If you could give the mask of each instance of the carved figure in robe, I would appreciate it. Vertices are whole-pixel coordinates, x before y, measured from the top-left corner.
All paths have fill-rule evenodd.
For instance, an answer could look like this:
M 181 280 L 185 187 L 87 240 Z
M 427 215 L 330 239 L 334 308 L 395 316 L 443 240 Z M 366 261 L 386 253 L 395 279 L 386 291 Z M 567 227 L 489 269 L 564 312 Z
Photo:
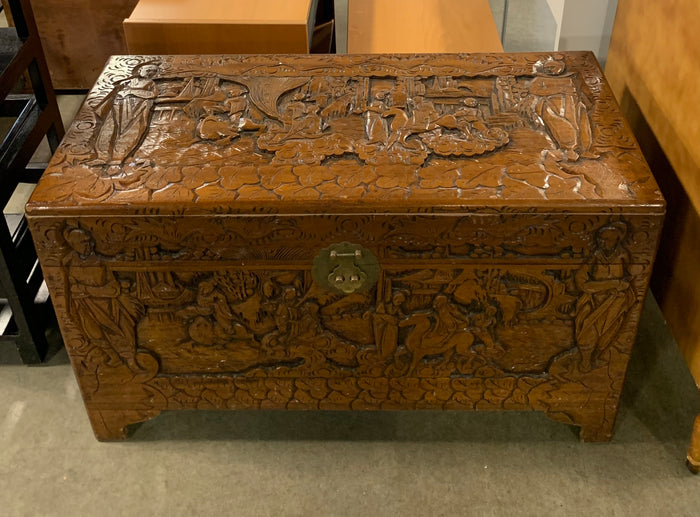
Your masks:
M 486 125 L 482 112 L 478 107 L 478 101 L 473 98 L 467 98 L 463 100 L 464 106 L 460 108 L 453 113 L 442 116 L 435 122 L 440 126 L 447 129 L 454 129 L 462 131 L 468 136 L 472 136 L 473 132 L 475 131 L 485 136 L 489 134 L 489 129 Z
M 455 351 L 465 355 L 474 341 L 474 336 L 469 330 L 470 323 L 469 318 L 449 302 L 447 296 L 440 294 L 433 300 L 433 311 L 422 311 L 414 313 L 399 323 L 400 327 L 412 326 L 413 328 L 406 338 L 405 343 L 406 348 L 413 354 L 407 374 L 414 373 L 420 362 L 425 356 L 442 354 L 446 363 Z
M 297 294 L 296 289 L 292 287 L 284 290 L 282 299 L 278 305 L 275 315 L 275 320 L 279 331 L 281 335 L 292 337 L 298 336 L 300 332 L 300 323 L 302 316 L 297 305 Z
M 404 315 L 401 307 L 406 299 L 406 294 L 400 290 L 393 293 L 390 301 L 378 303 L 372 320 L 374 336 L 378 354 L 380 359 L 386 359 L 392 357 L 397 348 L 398 342 L 399 321 L 403 319 Z
M 589 152 L 592 144 L 592 136 L 591 125 L 586 105 L 582 101 L 576 83 L 574 74 L 565 74 L 565 63 L 555 60 L 548 60 L 536 64 L 537 75 L 529 86 L 528 95 L 522 102 L 521 106 L 535 123 L 544 126 L 559 149 L 565 152 L 563 156 L 566 160 L 575 161 L 582 155 L 589 157 L 598 157 Z
M 379 91 L 374 94 L 372 102 L 367 107 L 364 113 L 365 117 L 365 130 L 368 143 L 372 144 L 377 143 L 386 144 L 388 139 L 388 131 L 386 119 L 381 115 L 388 109 L 385 102 L 388 92 L 386 91 Z
M 228 119 L 219 115 L 208 115 L 198 122 L 195 132 L 198 139 L 205 140 L 211 140 L 221 145 L 225 145 L 229 143 L 239 135 L 237 128 L 231 125 Z
M 387 149 L 389 149 L 399 142 L 405 149 L 424 150 L 422 142 L 418 140 L 406 141 L 409 136 L 433 130 L 439 127 L 435 121 L 440 117 L 431 101 L 427 101 L 421 97 L 416 97 L 416 99 L 408 99 L 407 106 L 411 114 L 410 117 L 406 111 L 399 107 L 393 107 L 383 113 L 384 117 L 394 117 L 391 123 L 391 134 L 387 143 Z
M 258 124 L 244 116 L 247 106 L 247 100 L 245 96 L 246 89 L 242 86 L 235 84 L 223 85 L 222 90 L 217 90 L 216 106 L 207 104 L 204 108 L 205 116 L 199 120 L 196 129 L 196 135 L 199 139 L 212 140 L 221 145 L 226 145 L 239 136 L 241 131 L 264 129 L 264 125 Z
M 285 287 L 281 296 L 274 301 L 271 301 L 264 304 L 264 309 L 273 311 L 273 316 L 276 328 L 264 336 L 261 342 L 264 348 L 272 352 L 275 352 L 285 345 L 290 344 L 289 340 L 299 337 L 304 327 L 303 322 L 304 313 L 299 306 L 299 301 L 296 287 Z
M 226 95 L 221 89 L 217 88 L 207 96 L 196 97 L 189 102 L 183 109 L 186 115 L 192 119 L 195 120 L 222 112 L 223 108 L 223 104 L 226 99 Z
M 302 102 L 305 97 L 303 93 L 299 92 L 294 95 L 291 102 L 287 106 L 282 116 L 282 121 L 285 127 L 269 127 L 268 130 L 271 133 L 267 145 L 273 144 L 279 144 L 291 140 L 317 139 L 323 136 L 322 130 L 326 128 L 320 115 L 317 104 Z
M 79 326 L 91 345 L 114 351 L 134 371 L 140 370 L 134 359 L 136 323 L 143 315 L 143 306 L 130 295 L 131 283 L 126 279 L 120 282 L 106 267 L 94 251 L 95 242 L 89 233 L 79 228 L 68 228 L 64 233 L 65 240 L 72 250 L 63 260 L 63 264 L 66 269 L 68 304 L 73 321 Z
M 575 314 L 575 339 L 580 355 L 579 369 L 584 372 L 590 371 L 594 365 L 594 356 L 610 346 L 624 323 L 625 317 L 636 301 L 633 287 L 627 279 L 626 269 L 630 259 L 629 254 L 622 244 L 627 230 L 626 224 L 620 222 L 612 222 L 597 231 L 597 247 L 588 264 L 584 265 L 576 274 L 575 279 L 577 286 L 582 292 L 576 303 Z
M 230 340 L 252 339 L 252 335 L 238 320 L 232 310 L 224 293 L 218 288 L 214 279 L 209 279 L 199 282 L 196 301 L 197 305 L 196 310 L 202 316 L 198 317 L 190 328 L 190 337 L 203 344 L 210 344 L 225 343 Z M 208 317 L 213 316 L 213 324 Z
M 114 91 L 109 95 L 96 107 L 95 112 L 102 120 L 102 125 L 97 136 L 95 147 L 97 154 L 97 160 L 94 164 L 102 163 L 111 166 L 119 166 L 138 147 L 145 135 L 149 126 L 151 111 L 158 92 L 157 86 L 152 79 L 158 72 L 158 67 L 151 63 L 144 63 L 134 68 L 135 76 L 118 83 Z

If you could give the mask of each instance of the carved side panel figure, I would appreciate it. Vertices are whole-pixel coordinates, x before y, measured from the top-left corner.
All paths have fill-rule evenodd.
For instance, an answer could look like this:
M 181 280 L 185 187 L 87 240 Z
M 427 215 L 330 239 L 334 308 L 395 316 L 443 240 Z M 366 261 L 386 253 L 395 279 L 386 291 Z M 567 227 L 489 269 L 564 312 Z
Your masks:
M 622 246 L 628 229 L 622 222 L 615 222 L 598 230 L 597 234 L 598 246 L 589 262 L 576 273 L 577 286 L 583 294 L 576 302 L 575 339 L 581 355 L 581 369 L 586 372 L 592 368 L 594 356 L 605 350 L 616 337 L 625 320 L 627 314 L 636 301 L 634 291 L 629 281 L 627 270 L 630 260 L 629 254 Z

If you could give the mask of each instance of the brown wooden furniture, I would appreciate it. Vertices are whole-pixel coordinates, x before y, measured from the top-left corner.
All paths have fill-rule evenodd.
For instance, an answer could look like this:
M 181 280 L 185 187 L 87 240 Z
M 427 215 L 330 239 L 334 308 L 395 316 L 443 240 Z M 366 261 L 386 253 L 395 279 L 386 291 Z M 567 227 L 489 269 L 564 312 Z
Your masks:
M 98 439 L 124 439 L 127 425 L 172 409 L 193 408 L 538 410 L 559 421 L 580 426 L 582 440 L 609 440 L 662 222 L 665 204 L 591 53 L 380 56 L 115 56 L 94 88 L 26 209 L 79 384 Z
M 700 187 L 700 107 L 693 89 L 700 81 L 700 65 L 698 58 L 700 35 L 697 30 L 697 23 L 700 18 L 700 4 L 694 0 L 679 0 L 670 4 L 629 0 L 619 1 L 606 68 L 613 89 L 631 123 L 647 158 L 651 162 L 660 185 L 669 202 L 670 209 L 652 285 L 657 299 L 696 381 L 700 385 L 700 293 Z M 700 468 L 700 415 L 697 420 L 688 457 L 689 465 L 697 472 Z
M 92 87 L 110 55 L 127 53 L 121 22 L 132 11 L 138 0 L 31 0 L 40 37 L 54 88 L 59 89 L 88 89 Z
M 55 150 L 65 132 L 46 64 L 29 0 L 7 0 L 8 16 L 13 18 L 15 27 L 0 28 L 0 116 L 12 119 L 13 124 L 0 143 L 0 207 L 5 208 L 17 189 L 37 182 L 47 164 L 29 162 L 45 136 L 51 150 Z M 23 363 L 39 363 L 45 356 L 48 346 L 45 333 L 49 325 L 56 325 L 53 309 L 45 296 L 38 296 L 44 279 L 37 263 L 37 255 L 23 214 L 3 214 L 0 224 L 0 343 L 12 342 L 16 345 Z M 21 84 L 26 79 L 29 93 L 12 94 L 15 85 Z
M 247 0 L 140 0 L 131 14 L 124 22 L 124 31 L 129 53 L 156 54 L 269 53 L 308 53 L 314 28 L 317 0 L 266 0 L 262 2 L 251 2 Z
M 434 52 L 502 52 L 503 49 L 489 4 L 488 0 L 348 0 L 348 53 L 397 53 Z

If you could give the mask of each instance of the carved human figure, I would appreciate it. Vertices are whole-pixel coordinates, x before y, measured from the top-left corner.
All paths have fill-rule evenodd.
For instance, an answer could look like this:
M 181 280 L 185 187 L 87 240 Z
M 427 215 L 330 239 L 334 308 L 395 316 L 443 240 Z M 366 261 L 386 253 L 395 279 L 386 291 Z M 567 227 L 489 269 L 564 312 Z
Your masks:
M 158 90 L 153 78 L 158 73 L 158 67 L 152 63 L 145 63 L 138 66 L 134 69 L 135 76 L 117 83 L 115 89 L 96 107 L 95 112 L 102 120 L 102 124 L 97 135 L 95 146 L 97 153 L 97 163 L 105 164 L 109 166 L 119 166 L 138 147 L 145 135 L 149 126 L 151 112 Z
M 223 108 L 223 104 L 226 99 L 226 95 L 222 89 L 217 88 L 207 95 L 201 96 L 195 96 L 183 109 L 186 115 L 195 120 L 221 112 Z
M 239 136 L 241 131 L 263 129 L 264 125 L 258 124 L 244 116 L 247 108 L 246 90 L 242 85 L 228 83 L 224 85 L 207 99 L 207 103 L 201 104 L 202 99 L 195 99 L 184 109 L 187 113 L 188 107 L 196 103 L 200 115 L 195 132 L 198 139 L 212 140 L 221 145 L 226 145 Z M 188 111 L 193 113 L 193 108 Z
M 136 323 L 143 314 L 143 307 L 130 294 L 131 283 L 126 279 L 121 282 L 110 272 L 95 253 L 95 244 L 90 234 L 80 228 L 69 228 L 64 231 L 65 240 L 72 250 L 63 260 L 63 264 L 66 269 L 68 302 L 72 318 L 92 345 L 113 350 L 136 372 L 139 368 L 135 363 L 135 341 Z
M 494 302 L 504 299 L 491 293 L 482 285 L 473 279 L 471 270 L 465 269 L 447 286 L 446 292 L 451 293 L 458 302 L 465 305 L 475 303 L 479 306 L 480 310 L 468 316 L 467 325 L 469 332 L 479 339 L 490 353 L 501 353 L 505 350 L 496 341 L 494 337 L 497 321 L 496 316 L 498 311 Z M 512 314 L 510 318 L 516 316 Z
M 214 141 L 220 145 L 226 145 L 239 135 L 238 129 L 231 124 L 227 117 L 210 114 L 198 121 L 195 131 L 197 139 Z
M 279 144 L 289 140 L 300 139 L 315 139 L 322 136 L 322 131 L 325 126 L 319 113 L 319 108 L 316 104 L 303 102 L 305 98 L 305 93 L 299 92 L 293 95 L 292 100 L 286 107 L 281 119 L 284 127 L 268 127 L 270 134 L 268 144 Z
M 428 100 L 423 96 L 416 96 L 410 101 L 413 108 L 412 113 L 412 121 L 415 128 L 423 131 L 427 131 L 437 128 L 436 120 L 440 117 L 440 114 L 432 101 Z
M 378 143 L 386 144 L 388 139 L 388 131 L 386 119 L 381 116 L 387 109 L 385 101 L 389 92 L 382 90 L 375 93 L 372 101 L 367 107 L 365 112 L 365 133 L 369 144 Z
M 614 340 L 635 300 L 634 290 L 627 278 L 626 269 L 630 259 L 629 254 L 622 244 L 628 230 L 623 222 L 613 222 L 599 229 L 596 236 L 597 246 L 589 262 L 577 271 L 575 279 L 578 288 L 582 293 L 576 302 L 575 315 L 575 339 L 580 355 L 579 369 L 584 372 L 590 371 L 594 364 L 594 356 L 608 348 Z
M 200 307 L 211 309 L 216 322 L 223 331 L 230 332 L 236 322 L 236 318 L 232 311 L 224 294 L 217 288 L 215 279 L 207 279 L 199 283 L 197 295 L 197 303 Z
M 423 358 L 429 355 L 442 354 L 446 363 L 455 351 L 466 353 L 474 340 L 474 336 L 469 330 L 470 319 L 450 302 L 447 296 L 440 294 L 433 299 L 432 311 L 425 311 L 415 312 L 398 324 L 402 327 L 410 326 L 414 327 L 405 339 L 405 346 L 413 354 L 408 370 L 408 374 L 413 373 Z
M 528 95 L 521 101 L 521 106 L 535 123 L 543 125 L 560 150 L 566 153 L 561 157 L 571 161 L 577 161 L 581 155 L 589 156 L 592 143 L 591 125 L 586 105 L 582 102 L 580 94 L 577 88 L 574 73 L 565 73 L 566 69 L 565 64 L 561 61 L 549 59 L 538 63 L 535 70 L 537 74 L 529 86 Z
M 282 336 L 286 338 L 299 336 L 300 330 L 300 324 L 302 317 L 301 311 L 297 305 L 297 290 L 293 287 L 288 287 L 284 289 L 281 300 L 278 301 L 274 316 L 277 327 L 276 336 Z
M 456 111 L 455 115 L 463 124 L 468 134 L 471 134 L 473 129 L 485 136 L 490 132 L 485 122 L 483 114 L 479 108 L 479 105 L 477 100 L 473 98 L 467 98 L 463 100 L 464 107 L 463 107 Z
M 440 332 L 451 333 L 461 330 L 465 330 L 467 325 L 470 323 L 469 318 L 464 314 L 455 306 L 449 302 L 447 296 L 441 294 L 435 297 L 433 304 L 437 317 L 436 331 Z
M 215 279 L 207 279 L 200 282 L 197 287 L 196 306 L 190 311 L 185 311 L 196 315 L 189 327 L 188 331 L 192 339 L 198 343 L 206 345 L 224 345 L 232 341 L 253 341 L 253 336 L 245 326 L 240 323 L 238 318 L 233 312 L 224 293 L 218 287 Z
M 295 121 L 301 120 L 306 112 L 305 94 L 302 92 L 297 92 L 292 97 L 291 101 L 286 107 L 282 115 L 282 121 L 287 125 L 294 125 Z
M 496 343 L 494 336 L 494 332 L 497 321 L 496 319 L 497 309 L 492 304 L 487 303 L 484 310 L 473 315 L 470 319 L 470 325 L 469 329 L 472 334 L 479 338 L 486 348 L 487 353 L 496 353 L 500 354 L 504 352 L 503 347 Z
M 393 293 L 390 301 L 378 303 L 372 320 L 374 336 L 378 354 L 380 359 L 386 359 L 392 357 L 398 345 L 398 340 L 399 322 L 404 316 L 401 306 L 406 301 L 406 294 L 400 290 Z

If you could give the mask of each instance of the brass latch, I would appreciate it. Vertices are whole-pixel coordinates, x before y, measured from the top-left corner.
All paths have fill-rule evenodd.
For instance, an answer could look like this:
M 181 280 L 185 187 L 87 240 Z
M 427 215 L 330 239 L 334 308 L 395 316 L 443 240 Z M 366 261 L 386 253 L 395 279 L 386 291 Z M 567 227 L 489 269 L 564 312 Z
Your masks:
M 313 277 L 317 284 L 329 290 L 346 294 L 363 291 L 374 285 L 378 281 L 380 267 L 377 259 L 372 252 L 360 246 L 347 242 L 334 244 L 320 251 L 314 260 L 312 271 Z

